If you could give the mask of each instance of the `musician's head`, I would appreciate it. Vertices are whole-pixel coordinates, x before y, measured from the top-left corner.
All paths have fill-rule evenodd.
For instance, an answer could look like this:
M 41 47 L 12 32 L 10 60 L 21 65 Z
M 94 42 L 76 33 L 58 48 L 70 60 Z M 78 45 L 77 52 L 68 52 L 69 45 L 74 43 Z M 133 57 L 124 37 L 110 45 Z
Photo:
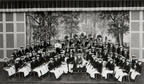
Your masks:
M 32 51 L 32 54 L 35 56 L 37 53 L 34 51 Z
M 14 49 L 14 52 L 17 53 L 19 51 L 16 49 Z
M 41 59 L 40 58 L 40 55 L 38 53 L 36 56 L 37 60 Z
M 136 57 L 135 62 L 136 63 L 138 63 L 138 59 Z
M 32 58 L 33 63 L 36 59 L 35 57 L 32 57 Z
M 122 61 L 125 62 L 127 60 L 123 57 L 122 56 Z
M 8 58 L 6 56 L 4 59 L 4 62 L 8 62 Z
M 22 47 L 21 45 L 20 50 L 23 50 L 23 46 Z
M 58 56 L 57 55 L 53 57 L 55 58 L 53 59 L 58 60 Z
M 30 56 L 30 53 L 26 53 L 26 55 L 29 59 Z
M 60 40 L 57 40 L 57 43 L 60 43 Z
M 112 64 L 113 63 L 113 59 L 110 59 L 110 63 Z
M 14 54 L 10 55 L 11 59 L 14 60 L 14 55 L 12 55 Z
M 126 63 L 127 66 L 128 64 L 129 66 L 130 62 L 127 58 Z
M 29 50 L 30 46 L 28 43 L 26 47 L 27 48 L 28 48 Z
M 118 54 L 116 53 L 114 53 L 115 58 L 119 57 L 118 56 Z
M 50 63 L 54 62 L 53 61 L 53 58 L 50 58 Z
M 138 61 L 138 64 L 141 65 L 142 65 L 142 61 Z

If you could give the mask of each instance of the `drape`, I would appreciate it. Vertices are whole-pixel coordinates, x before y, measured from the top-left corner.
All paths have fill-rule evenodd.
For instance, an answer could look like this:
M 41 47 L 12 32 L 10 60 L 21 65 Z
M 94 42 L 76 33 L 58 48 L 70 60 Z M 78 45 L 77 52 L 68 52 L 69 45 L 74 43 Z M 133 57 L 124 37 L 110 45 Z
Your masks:
M 120 9 L 120 7 L 128 8 L 125 10 L 133 10 L 138 9 L 134 7 L 139 7 L 143 10 L 141 7 L 144 7 L 144 0 L 0 0 L 0 12 L 6 12 L 17 11 L 15 12 L 22 11 L 40 11 L 42 9 L 46 11 L 48 11 L 50 10 L 46 8 L 100 8 L 101 11 L 101 7 L 102 8 L 106 10 L 107 8 L 111 8 Z M 123 10 L 122 8 L 121 10 Z M 7 9 L 9 10 L 6 10 Z

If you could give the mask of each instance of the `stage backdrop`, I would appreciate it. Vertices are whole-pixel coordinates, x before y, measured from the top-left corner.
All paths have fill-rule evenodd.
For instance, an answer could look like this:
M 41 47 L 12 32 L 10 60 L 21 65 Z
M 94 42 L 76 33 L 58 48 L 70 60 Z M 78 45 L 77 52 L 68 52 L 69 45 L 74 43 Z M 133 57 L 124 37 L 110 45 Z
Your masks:
M 68 12 L 70 9 L 69 10 L 65 10 L 66 12 L 20 12 L 22 13 L 16 12 L 10 12 L 12 13 L 6 12 L 0 13 L 0 62 L 1 60 L 2 62 L 5 57 L 9 57 L 15 48 L 19 48 L 21 46 L 26 46 L 26 44 L 30 44 L 34 42 L 35 41 L 40 41 L 40 36 L 42 40 L 43 39 L 50 40 L 53 44 L 56 39 L 64 40 L 62 38 L 66 35 L 71 36 L 76 33 L 78 34 L 82 32 L 84 32 L 87 34 L 91 33 L 92 35 L 96 37 L 96 36 L 101 35 L 103 38 L 103 42 L 107 36 L 107 40 L 111 39 L 113 43 L 119 42 L 122 44 L 130 47 L 130 60 L 132 57 L 132 55 L 136 55 L 136 57 L 144 61 L 144 11 L 137 10 L 129 11 L 118 11 L 106 12 L 102 11 L 98 12 L 92 12 L 88 11 L 90 8 L 86 10 L 84 10 L 88 12 Z M 125 25 L 124 32 L 122 32 L 121 36 L 119 32 L 119 38 L 117 33 L 113 31 L 118 31 L 118 29 L 123 25 Z M 124 14 L 123 16 L 120 14 Z M 114 19 L 115 17 L 115 21 L 114 23 Z M 118 38 L 120 39 L 122 40 L 118 40 Z M 116 26 L 118 27 L 113 27 Z
M 129 40 L 130 42 L 129 35 L 129 11 L 118 11 L 106 12 L 108 11 L 94 12 L 90 11 L 84 12 L 74 12 L 68 11 L 64 12 L 60 12 L 56 11 L 58 12 L 34 12 L 26 13 L 27 19 L 26 18 L 27 28 L 27 43 L 29 44 L 34 43 L 38 41 L 39 42 L 42 40 L 51 41 L 51 43 L 55 43 L 53 42 L 58 39 L 62 41 L 66 35 L 72 38 L 74 34 L 79 34 L 83 33 L 87 35 L 90 34 L 92 34 L 93 38 L 96 38 L 97 36 L 101 36 L 103 41 L 103 42 L 111 40 L 114 43 L 118 43 L 123 46 L 129 47 Z

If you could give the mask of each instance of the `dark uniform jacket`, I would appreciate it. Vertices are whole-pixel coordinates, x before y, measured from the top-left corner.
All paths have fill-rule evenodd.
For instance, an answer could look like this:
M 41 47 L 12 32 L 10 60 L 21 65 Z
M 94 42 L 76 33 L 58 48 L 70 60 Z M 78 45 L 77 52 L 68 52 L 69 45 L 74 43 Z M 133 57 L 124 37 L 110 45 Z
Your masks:
M 74 64 L 74 57 L 70 57 L 67 59 L 67 63 L 70 64 Z
M 127 65 L 125 64 L 123 69 L 125 70 L 123 72 L 129 73 L 130 71 L 130 65 Z
M 97 67 L 98 72 L 100 72 L 101 74 L 103 65 L 102 63 L 98 63 L 98 69 Z
M 55 68 L 54 62 L 50 62 L 48 65 L 48 69 L 51 70 Z
M 140 73 L 142 72 L 142 65 L 136 64 L 136 71 Z
M 107 62 L 109 63 L 106 64 L 106 68 L 109 70 L 114 70 L 114 63 Z

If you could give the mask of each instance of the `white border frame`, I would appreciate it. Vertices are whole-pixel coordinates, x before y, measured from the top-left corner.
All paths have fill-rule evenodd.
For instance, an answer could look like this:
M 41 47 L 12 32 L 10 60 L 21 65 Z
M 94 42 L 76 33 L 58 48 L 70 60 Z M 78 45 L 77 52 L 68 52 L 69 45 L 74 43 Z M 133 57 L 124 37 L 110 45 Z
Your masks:
M 64 8 L 65 7 L 61 8 L 60 7 L 58 8 L 24 8 L 10 9 L 0 9 L 0 12 L 30 12 L 34 11 L 32 12 L 37 11 L 132 11 L 139 10 L 137 11 L 144 10 L 144 7 L 93 7 L 89 8 L 87 7 L 83 8 L 85 7 L 81 7 L 77 8 L 79 7 L 74 8 L 70 7 Z

